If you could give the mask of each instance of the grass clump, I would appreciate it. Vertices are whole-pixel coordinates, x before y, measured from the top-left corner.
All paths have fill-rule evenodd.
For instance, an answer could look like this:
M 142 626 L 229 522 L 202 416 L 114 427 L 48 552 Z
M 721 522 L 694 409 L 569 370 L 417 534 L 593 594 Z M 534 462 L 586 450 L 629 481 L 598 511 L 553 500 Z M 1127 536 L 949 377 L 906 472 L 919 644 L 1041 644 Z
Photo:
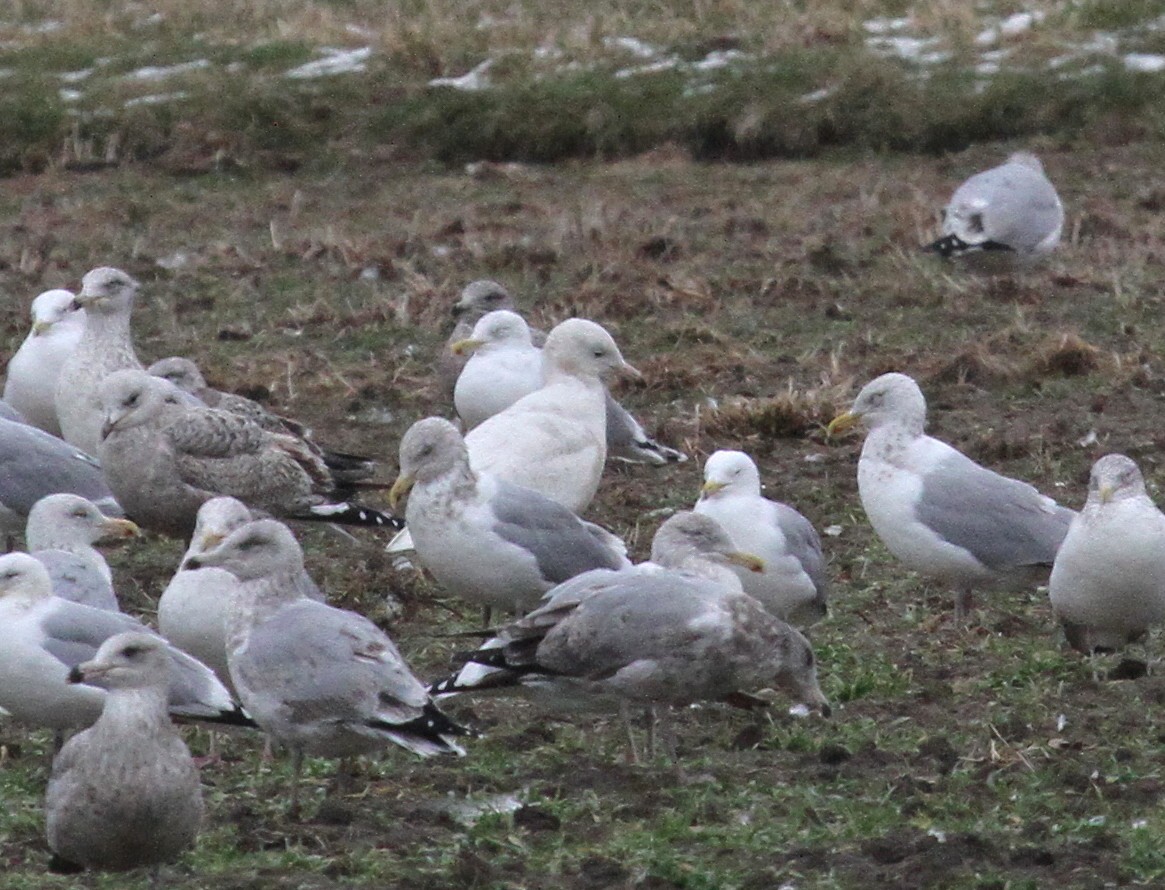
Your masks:
M 43 169 L 56 152 L 59 142 L 67 131 L 66 113 L 55 86 L 45 78 L 26 76 L 4 79 L 0 97 L 0 159 L 0 175 Z

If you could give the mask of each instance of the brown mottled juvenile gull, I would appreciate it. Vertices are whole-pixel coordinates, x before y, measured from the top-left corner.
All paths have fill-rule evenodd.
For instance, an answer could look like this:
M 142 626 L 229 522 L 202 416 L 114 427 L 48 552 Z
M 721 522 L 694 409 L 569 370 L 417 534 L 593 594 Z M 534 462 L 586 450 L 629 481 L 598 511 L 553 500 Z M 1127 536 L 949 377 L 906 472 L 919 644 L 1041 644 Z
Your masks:
M 471 430 L 465 437 L 471 466 L 478 472 L 485 472 L 538 491 L 578 513 L 585 509 L 596 493 L 606 457 L 604 377 L 617 372 L 639 376 L 637 371 L 626 363 L 612 337 L 599 325 L 585 319 L 570 319 L 554 327 L 543 350 L 543 386 Z
M 1080 652 L 1113 651 L 1144 638 L 1152 626 L 1165 622 L 1165 517 L 1146 493 L 1143 477 L 1135 462 L 1123 455 L 1111 454 L 1096 460 L 1091 472 L 1087 502 L 1073 522 L 1057 554 L 1049 582 L 1049 594 L 1053 610 L 1064 629 L 1069 643 Z
M 55 404 L 56 383 L 64 360 L 77 348 L 85 325 L 85 311 L 76 306 L 74 294 L 67 290 L 56 289 L 43 292 L 34 299 L 31 306 L 32 329 L 8 363 L 3 400 L 22 415 L 27 422 L 55 436 L 61 435 Z
M 956 619 L 965 617 L 974 589 L 1006 582 L 1025 584 L 1046 576 L 1075 514 L 1023 482 L 1000 475 L 977 464 L 951 446 L 924 434 L 926 402 L 915 380 L 902 373 L 889 373 L 876 378 L 862 389 L 850 410 L 831 421 L 831 435 L 863 421 L 868 430 L 858 465 L 859 494 L 868 519 L 887 549 L 911 569 L 957 587 Z
M 0 419 L 0 533 L 11 537 L 23 532 L 29 511 L 42 497 L 59 492 L 72 492 L 93 501 L 106 515 L 120 516 L 123 512 L 113 495 L 95 458 L 38 428 L 15 421 Z
M 315 443 L 310 429 L 297 421 L 271 412 L 254 400 L 237 394 L 223 392 L 210 387 L 196 364 L 189 359 L 181 357 L 168 357 L 154 363 L 146 370 L 151 374 L 167 380 L 205 406 L 247 418 L 268 432 L 297 438 L 304 447 L 325 464 L 337 485 L 354 486 L 372 477 L 376 470 L 375 461 L 366 457 L 324 448 Z
M 698 701 L 742 702 L 752 692 L 771 687 L 785 687 L 804 705 L 828 714 L 830 708 L 819 686 L 813 649 L 802 634 L 766 611 L 758 601 L 744 593 L 728 562 L 743 561 L 756 570 L 761 565 L 755 557 L 742 553 L 712 518 L 684 511 L 663 524 L 653 540 L 652 563 L 617 572 L 598 570 L 582 574 L 550 591 L 539 608 L 511 624 L 469 658 L 474 662 L 496 670 L 476 673 L 481 688 L 492 689 L 508 684 L 534 688 L 537 701 L 569 707 L 580 697 L 622 703 L 682 705 Z M 463 678 L 436 685 L 436 694 L 469 691 Z
M 88 868 L 118 871 L 169 862 L 195 843 L 204 811 L 198 770 L 167 714 L 167 653 L 162 639 L 141 633 L 122 633 L 109 638 L 91 659 L 72 668 L 68 681 L 105 689 L 104 705 L 97 723 L 68 741 L 54 760 L 44 803 L 48 844 L 59 860 Z
M 375 752 L 393 742 L 419 755 L 464 753 L 452 738 L 467 733 L 436 709 L 426 689 L 412 674 L 392 640 L 372 622 L 353 612 L 334 608 L 310 598 L 300 546 L 286 526 L 274 520 L 256 520 L 235 530 L 215 548 L 186 562 L 187 568 L 218 567 L 228 570 L 240 580 L 227 623 L 227 655 L 231 677 L 245 707 L 262 729 L 292 750 L 294 758 L 292 812 L 298 812 L 298 789 L 303 755 L 343 757 Z
M 181 565 L 159 598 L 157 610 L 158 629 L 170 642 L 210 667 L 224 684 L 232 688 L 226 656 L 226 618 L 239 580 L 229 572 L 217 567 L 188 568 L 188 561 L 214 548 L 234 530 L 254 519 L 245 504 L 232 497 L 215 497 L 204 502 L 199 509 L 195 529 Z
M 97 390 L 106 376 L 115 371 L 142 368 L 134 349 L 130 324 L 133 305 L 140 284 L 123 271 L 107 266 L 89 271 L 82 279 L 82 289 L 75 300 L 86 312 L 84 331 L 76 347 L 61 366 L 55 393 L 55 403 L 62 436 L 69 443 L 92 455 L 98 454 L 104 416 Z
M 810 522 L 800 512 L 785 504 L 762 497 L 759 471 L 750 457 L 741 451 L 721 450 L 711 455 L 705 463 L 703 488 L 693 511 L 716 519 L 740 549 L 763 559 L 765 572 L 757 573 L 738 566 L 736 570 L 745 591 L 757 599 L 777 617 L 799 627 L 811 624 L 825 615 L 828 587 L 820 538 Z
M 471 471 L 463 438 L 449 421 L 430 417 L 411 426 L 400 444 L 400 475 L 391 492 L 392 504 L 406 492 L 410 493 L 405 517 L 419 561 L 447 592 L 474 603 L 511 612 L 531 608 L 547 590 L 577 574 L 596 568 L 615 569 L 629 565 L 621 542 L 611 534 L 578 518 L 571 510 L 537 492 L 487 474 Z
M 1059 242 L 1064 220 L 1064 210 L 1057 194 L 1036 155 L 1026 152 L 1018 152 L 1011 155 L 1004 164 L 973 175 L 958 187 L 944 211 L 943 236 L 928 247 L 944 257 L 981 257 L 992 255 L 1002 259 L 1024 262 L 1052 251 Z
M 503 286 L 494 281 L 480 280 L 467 284 L 452 312 L 459 319 L 448 340 L 439 367 L 440 376 L 450 396 L 454 395 L 456 381 L 469 360 L 469 348 L 464 348 L 455 353 L 452 348 L 457 343 L 473 338 L 473 331 L 478 322 L 488 313 L 500 310 L 516 311 L 514 300 Z M 610 456 L 622 460 L 660 465 L 687 460 L 687 455 L 653 440 L 634 417 L 613 398 L 609 392 L 605 392 L 607 444 Z M 540 350 L 545 343 L 546 333 L 537 329 L 531 329 L 532 344 Z
M 0 661 L 0 706 L 15 718 L 30 725 L 60 730 L 91 724 L 99 715 L 106 694 L 97 688 L 66 683 L 69 670 L 92 656 L 108 638 L 124 632 L 151 632 L 132 616 L 82 605 L 53 596 L 47 569 L 27 553 L 11 553 L 0 557 Z M 251 725 L 210 669 L 168 643 L 170 713 L 193 720 L 231 725 Z
M 93 545 L 105 541 L 129 538 L 138 534 L 137 525 L 125 519 L 105 516 L 91 501 L 75 494 L 62 493 L 47 496 L 36 503 L 30 512 L 26 528 L 26 545 L 29 552 L 48 569 L 54 594 L 68 600 L 111 611 L 120 611 L 113 587 L 111 572 L 103 556 Z
M 166 400 L 173 385 L 144 371 L 123 370 L 107 376 L 99 391 L 107 416 L 99 456 L 105 475 L 126 512 L 145 528 L 180 538 L 192 534 L 200 505 L 216 495 L 232 495 L 254 509 L 290 518 L 399 529 L 401 522 L 377 511 L 330 499 L 338 487 L 326 467 L 297 439 L 268 432 L 241 416 L 209 408 L 189 407 Z

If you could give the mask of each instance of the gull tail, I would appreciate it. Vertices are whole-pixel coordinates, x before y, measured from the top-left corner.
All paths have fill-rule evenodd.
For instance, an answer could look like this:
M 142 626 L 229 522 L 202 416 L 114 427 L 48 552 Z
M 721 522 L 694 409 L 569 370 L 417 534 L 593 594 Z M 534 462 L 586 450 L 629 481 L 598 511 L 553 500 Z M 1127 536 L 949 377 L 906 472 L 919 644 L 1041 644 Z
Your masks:
M 329 504 L 322 504 L 311 506 L 304 512 L 292 514 L 288 518 L 309 521 L 321 521 L 335 524 L 377 528 L 385 528 L 398 531 L 404 528 L 404 520 L 371 508 L 345 502 Z
M 370 728 L 382 732 L 397 744 L 421 756 L 444 754 L 465 755 L 465 750 L 452 739 L 459 737 L 479 737 L 479 733 L 455 722 L 430 702 L 424 706 L 422 715 L 410 721 L 399 723 L 393 723 L 382 720 L 367 722 Z

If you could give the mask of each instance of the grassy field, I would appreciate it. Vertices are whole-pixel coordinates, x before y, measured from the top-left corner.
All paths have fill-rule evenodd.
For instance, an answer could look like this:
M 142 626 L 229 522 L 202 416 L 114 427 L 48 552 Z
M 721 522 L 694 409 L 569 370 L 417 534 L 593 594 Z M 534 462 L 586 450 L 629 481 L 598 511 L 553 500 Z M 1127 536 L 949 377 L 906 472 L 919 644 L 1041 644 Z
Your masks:
M 984 595 L 967 630 L 953 624 L 953 594 L 902 570 L 872 536 L 856 497 L 857 438 L 827 442 L 823 426 L 873 375 L 896 368 L 918 377 L 930 400 L 932 433 L 1077 508 L 1093 458 L 1117 450 L 1138 459 L 1153 490 L 1160 484 L 1165 222 L 1157 80 L 1114 62 L 1065 99 L 1052 72 L 1016 75 L 1017 107 L 1045 109 L 1037 123 L 958 131 L 952 142 L 871 138 L 871 132 L 930 133 L 937 111 L 897 90 L 937 90 L 947 74 L 912 80 L 908 62 L 872 54 L 862 22 L 907 15 L 906 3 L 786 4 L 775 22 L 755 4 L 576 5 L 307 3 L 248 4 L 245 13 L 207 1 L 112 10 L 66 1 L 21 4 L 0 26 L 0 66 L 26 89 L 0 93 L 0 107 L 60 90 L 59 73 L 91 67 L 81 115 L 58 97 L 40 135 L 0 130 L 7 177 L 0 181 L 0 321 L 10 351 L 25 334 L 27 301 L 44 288 L 72 285 L 93 265 L 117 264 L 145 283 L 133 323 L 141 357 L 194 356 L 215 384 L 255 396 L 311 425 L 324 443 L 381 457 L 391 480 L 399 435 L 420 416 L 452 413 L 433 371 L 458 290 L 475 277 L 502 280 L 539 325 L 580 314 L 606 324 L 646 380 L 619 393 L 657 436 L 694 457 L 673 468 L 611 466 L 589 516 L 625 536 L 639 558 L 663 515 L 695 501 L 704 456 L 734 446 L 756 456 L 770 496 L 795 504 L 823 530 L 834 584 L 831 615 L 811 632 L 834 713 L 829 720 L 700 708 L 679 715 L 682 776 L 669 764 L 626 765 L 615 720 L 550 718 L 521 702 L 497 699 L 452 703 L 449 710 L 485 732 L 462 761 L 420 762 L 399 751 L 362 764 L 352 790 L 331 789 L 335 763 L 312 761 L 306 819 L 286 820 L 287 762 L 261 763 L 257 738 L 225 739 L 222 759 L 203 768 L 210 818 L 196 850 L 167 872 L 167 886 L 186 888 L 770 888 L 1159 886 L 1165 879 L 1162 678 L 1096 681 L 1088 664 L 1064 648 L 1043 591 Z M 461 75 L 500 51 L 559 46 L 602 91 L 624 79 L 643 93 L 614 117 L 638 134 L 655 125 L 631 112 L 655 104 L 661 120 L 690 79 L 672 70 L 663 85 L 594 74 L 628 65 L 603 38 L 631 37 L 695 60 L 725 36 L 750 55 L 803 57 L 806 75 L 751 109 L 736 93 L 705 100 L 741 133 L 784 133 L 801 119 L 787 91 L 829 88 L 816 73 L 852 70 L 833 97 L 867 84 L 865 105 L 828 106 L 850 136 L 828 140 L 814 124 L 796 150 L 706 153 L 694 139 L 699 116 L 685 115 L 609 151 L 583 141 L 535 154 L 485 150 L 465 133 L 518 143 L 499 107 L 546 131 L 590 119 L 575 106 L 538 92 L 545 80 L 512 59 L 494 92 L 433 94 L 429 78 Z M 1068 209 L 1065 243 L 1048 266 L 1012 278 L 966 278 L 918 251 L 955 184 L 1023 146 L 1039 152 Z M 369 614 L 391 632 L 421 676 L 439 677 L 458 644 L 439 635 L 473 626 L 476 616 L 412 573 L 395 572 L 374 535 L 353 544 L 319 529 L 302 529 L 309 569 L 334 602 Z M 0 882 L 6 889 L 145 886 L 145 878 L 49 876 L 41 813 L 48 736 L 0 724 Z M 1049 5 L 1043 23 L 1001 44 L 1034 61 L 1101 31 L 1130 35 L 1129 51 L 1153 52 L 1160 3 Z M 149 538 L 110 554 L 124 607 L 148 617 L 182 551 L 181 543 Z M 963 4 L 935 4 L 907 26 L 972 57 L 981 30 L 1022 10 L 1010 3 L 973 16 Z M 227 66 L 248 57 L 248 72 L 282 72 L 317 58 L 320 46 L 375 49 L 366 71 L 317 81 L 233 76 Z M 120 75 L 205 58 L 213 64 L 177 75 L 188 99 L 124 107 L 145 90 Z M 445 102 L 482 124 L 456 130 Z M 747 164 L 707 163 L 710 156 L 754 158 Z M 507 162 L 554 156 L 556 165 Z

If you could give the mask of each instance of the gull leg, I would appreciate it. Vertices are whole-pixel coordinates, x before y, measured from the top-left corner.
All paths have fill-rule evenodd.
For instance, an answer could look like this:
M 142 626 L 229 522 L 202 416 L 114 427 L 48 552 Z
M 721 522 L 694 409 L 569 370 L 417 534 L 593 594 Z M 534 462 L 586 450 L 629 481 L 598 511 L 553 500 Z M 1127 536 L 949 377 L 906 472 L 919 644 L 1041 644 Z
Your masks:
M 304 755 L 301 749 L 295 748 L 292 753 L 293 761 L 293 770 L 291 804 L 288 813 L 289 820 L 298 821 L 300 817 L 300 802 L 299 798 L 300 784 Z
M 628 744 L 628 749 L 627 756 L 630 763 L 637 764 L 640 762 L 640 758 L 635 741 L 630 713 L 630 705 L 625 701 L 621 701 L 619 707 L 621 721 L 625 731 Z
M 973 606 L 973 595 L 971 589 L 962 589 L 956 592 L 955 609 L 955 619 L 956 623 L 961 625 L 966 623 L 970 611 Z

